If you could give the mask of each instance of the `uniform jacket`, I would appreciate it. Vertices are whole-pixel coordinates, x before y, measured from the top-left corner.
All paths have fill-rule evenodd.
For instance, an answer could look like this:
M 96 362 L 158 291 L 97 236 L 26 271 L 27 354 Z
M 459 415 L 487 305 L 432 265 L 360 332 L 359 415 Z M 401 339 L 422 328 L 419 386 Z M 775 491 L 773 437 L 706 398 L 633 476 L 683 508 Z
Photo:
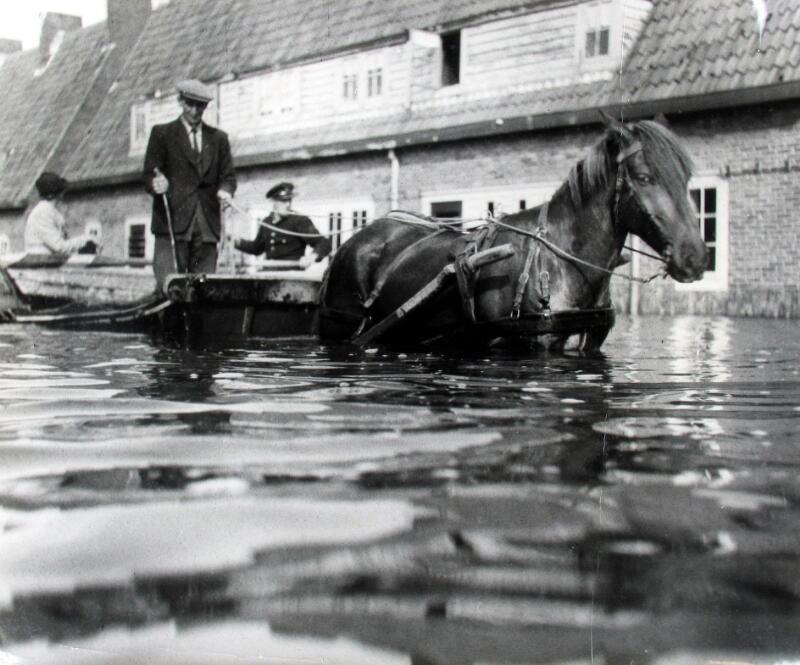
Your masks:
M 306 245 L 310 245 L 321 259 L 330 254 L 331 248 L 329 240 L 321 236 L 314 238 L 307 238 L 283 234 L 261 225 L 255 239 L 251 241 L 241 240 L 237 245 L 238 249 L 247 253 L 258 255 L 264 253 L 267 259 L 296 260 L 304 255 Z M 297 233 L 312 234 L 318 234 L 319 232 L 308 217 L 291 213 L 276 222 L 274 214 L 270 214 L 264 221 L 285 230 Z
M 156 167 L 169 179 L 168 196 L 174 233 L 181 234 L 187 231 L 192 222 L 196 205 L 200 205 L 212 232 L 219 238 L 221 222 L 220 205 L 217 195 L 218 189 L 224 189 L 232 195 L 237 187 L 233 162 L 227 134 L 202 122 L 202 146 L 200 159 L 196 158 L 186 129 L 180 118 L 169 123 L 156 125 L 152 128 L 145 156 L 143 177 L 146 190 L 154 197 L 151 230 L 155 235 L 169 234 L 162 196 L 153 193 L 152 184 Z

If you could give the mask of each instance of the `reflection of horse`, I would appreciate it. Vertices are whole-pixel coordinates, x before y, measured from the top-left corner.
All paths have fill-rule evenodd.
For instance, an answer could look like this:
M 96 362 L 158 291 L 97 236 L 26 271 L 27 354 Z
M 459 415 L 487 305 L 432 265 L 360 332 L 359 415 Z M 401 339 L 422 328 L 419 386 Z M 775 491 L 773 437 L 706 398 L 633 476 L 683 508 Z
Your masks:
M 628 232 L 639 236 L 663 258 L 668 275 L 683 283 L 701 278 L 708 256 L 686 191 L 692 163 L 671 132 L 653 120 L 624 125 L 606 117 L 606 134 L 575 167 L 547 204 L 503 217 L 470 234 L 409 215 L 377 219 L 344 244 L 332 259 L 321 291 L 320 334 L 325 339 L 353 340 L 376 339 L 387 342 L 418 343 L 433 339 L 466 341 L 535 336 L 547 347 L 561 350 L 569 334 L 583 332 L 584 349 L 598 349 L 614 322 L 608 290 L 611 272 L 620 264 L 620 253 Z M 514 255 L 476 269 L 464 260 L 490 247 L 513 246 Z M 446 287 L 417 298 L 423 288 L 436 282 L 448 263 L 457 279 L 441 280 Z M 585 314 L 605 314 L 593 323 Z M 370 335 L 369 330 L 381 330 L 381 335 Z

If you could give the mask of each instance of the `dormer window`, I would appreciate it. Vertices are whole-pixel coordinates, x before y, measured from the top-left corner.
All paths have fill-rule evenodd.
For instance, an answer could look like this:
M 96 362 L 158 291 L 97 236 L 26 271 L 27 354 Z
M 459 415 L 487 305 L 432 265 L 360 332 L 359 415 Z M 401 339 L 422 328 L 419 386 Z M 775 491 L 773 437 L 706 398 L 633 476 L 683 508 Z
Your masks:
M 357 84 L 358 80 L 357 74 L 345 74 L 343 77 L 343 98 L 346 100 L 357 100 L 358 90 Z
M 609 41 L 610 29 L 607 25 L 595 28 L 591 28 L 586 32 L 585 39 L 585 56 L 589 58 L 601 56 L 607 56 L 609 53 Z
M 382 68 L 374 68 L 367 71 L 367 97 L 373 97 L 380 96 L 382 92 Z
M 460 80 L 461 50 L 461 30 L 441 34 L 442 56 L 442 68 L 441 83 L 442 87 L 458 84 Z
M 147 108 L 145 105 L 133 106 L 133 142 L 140 142 L 146 140 L 148 136 Z

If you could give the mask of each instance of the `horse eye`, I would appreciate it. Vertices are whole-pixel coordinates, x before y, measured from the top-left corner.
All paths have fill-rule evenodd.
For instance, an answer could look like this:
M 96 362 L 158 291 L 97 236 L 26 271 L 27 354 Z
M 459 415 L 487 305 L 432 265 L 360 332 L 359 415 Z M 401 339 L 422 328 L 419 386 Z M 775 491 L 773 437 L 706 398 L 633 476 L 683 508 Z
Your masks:
M 645 174 L 637 174 L 635 178 L 638 184 L 643 185 L 648 185 L 653 184 L 654 180 L 649 174 Z

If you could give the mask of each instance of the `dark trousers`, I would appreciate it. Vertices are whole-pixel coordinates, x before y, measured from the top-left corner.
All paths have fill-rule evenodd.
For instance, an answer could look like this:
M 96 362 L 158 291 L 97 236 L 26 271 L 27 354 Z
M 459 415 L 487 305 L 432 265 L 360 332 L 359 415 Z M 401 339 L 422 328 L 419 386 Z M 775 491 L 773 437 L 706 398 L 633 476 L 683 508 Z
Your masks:
M 213 242 L 204 242 L 200 233 L 194 233 L 189 240 L 176 240 L 177 268 L 174 264 L 170 238 L 168 235 L 156 235 L 155 240 L 153 266 L 156 282 L 156 293 L 163 291 L 165 279 L 170 273 L 212 273 L 216 272 L 217 256 L 217 244 Z

